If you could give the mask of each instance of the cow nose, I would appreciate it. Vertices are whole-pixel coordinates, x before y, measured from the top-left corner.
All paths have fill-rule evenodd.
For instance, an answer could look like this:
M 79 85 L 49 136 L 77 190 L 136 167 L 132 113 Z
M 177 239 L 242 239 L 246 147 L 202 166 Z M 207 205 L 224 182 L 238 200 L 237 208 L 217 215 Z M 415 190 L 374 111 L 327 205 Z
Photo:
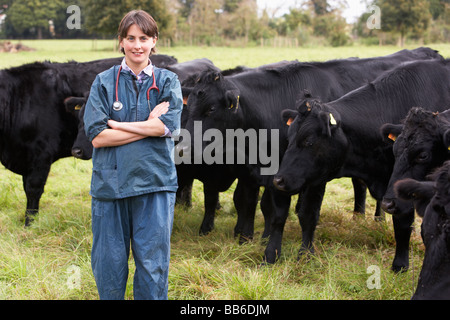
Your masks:
M 273 180 L 273 182 L 276 188 L 282 191 L 286 190 L 285 189 L 285 183 L 283 177 L 277 176 L 275 176 Z
M 83 152 L 81 148 L 72 148 L 72 151 L 71 152 L 74 157 L 81 159 L 83 156 Z
M 395 203 L 396 202 L 392 199 L 383 199 L 381 206 L 384 211 L 389 213 L 390 214 L 394 214 L 396 206 Z

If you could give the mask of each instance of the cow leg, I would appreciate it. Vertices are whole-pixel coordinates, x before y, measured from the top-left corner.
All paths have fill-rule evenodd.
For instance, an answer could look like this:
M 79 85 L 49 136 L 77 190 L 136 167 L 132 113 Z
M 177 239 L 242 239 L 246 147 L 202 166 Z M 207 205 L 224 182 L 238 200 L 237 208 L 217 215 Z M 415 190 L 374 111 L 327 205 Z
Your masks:
M 239 243 L 242 244 L 249 241 L 253 239 L 254 229 L 254 222 L 259 193 L 259 186 L 251 182 L 249 182 L 243 179 L 239 179 L 234 194 L 233 199 L 235 207 L 237 211 L 237 223 L 234 230 L 235 237 L 239 235 Z
M 22 177 L 23 181 L 23 185 L 27 200 L 27 205 L 25 215 L 25 227 L 27 227 L 31 224 L 38 212 L 40 199 L 44 191 L 45 184 L 50 170 L 50 166 L 46 167 L 41 167 L 33 168 L 33 170 Z
M 352 182 L 354 191 L 354 213 L 364 215 L 365 213 L 366 200 L 367 188 L 366 184 L 359 179 L 355 178 L 352 178 Z
M 192 207 L 192 195 L 193 179 L 189 179 L 189 181 L 182 180 L 182 181 L 178 180 L 179 187 L 176 194 L 176 203 L 179 204 L 183 205 L 187 207 Z
M 381 200 L 377 200 L 376 204 L 375 219 L 377 221 L 385 221 L 385 213 L 382 208 L 381 205 L 382 201 Z
M 395 272 L 404 272 L 408 269 L 409 265 L 409 248 L 410 238 L 412 230 L 412 225 L 414 221 L 414 209 L 411 212 L 400 215 L 393 215 L 392 217 L 393 221 L 395 238 L 396 242 L 396 250 L 394 260 L 392 266 L 392 270 Z
M 271 232 L 268 244 L 265 250 L 264 262 L 272 264 L 276 262 L 281 253 L 281 247 L 282 239 L 284 228 L 285 223 L 289 213 L 290 204 L 291 200 L 291 196 L 284 194 L 282 194 L 275 189 L 272 193 L 271 191 L 274 211 L 271 221 Z
M 199 233 L 201 235 L 206 235 L 213 230 L 214 226 L 215 213 L 219 199 L 219 193 L 216 188 L 211 187 L 204 183 L 204 205 L 205 209 L 204 218 L 201 225 Z
M 319 219 L 321 206 L 326 187 L 326 183 L 313 187 L 309 186 L 301 193 L 299 211 L 297 212 L 302 231 L 302 242 L 301 247 L 299 251 L 299 256 L 305 253 L 314 253 L 313 243 L 315 230 Z
M 263 241 L 269 240 L 268 239 L 270 234 L 271 222 L 271 218 L 273 215 L 273 205 L 272 200 L 271 189 L 266 187 L 261 198 L 260 204 L 261 210 L 263 214 L 265 222 L 264 233 L 263 231 L 262 237 Z

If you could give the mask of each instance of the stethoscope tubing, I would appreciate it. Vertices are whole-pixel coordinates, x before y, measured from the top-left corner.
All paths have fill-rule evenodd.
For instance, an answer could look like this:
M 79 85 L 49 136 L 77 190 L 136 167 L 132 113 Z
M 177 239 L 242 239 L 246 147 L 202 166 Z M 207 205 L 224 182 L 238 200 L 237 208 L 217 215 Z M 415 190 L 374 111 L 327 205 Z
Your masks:
M 150 91 L 154 89 L 157 90 L 158 94 L 160 92 L 159 88 L 156 85 L 156 79 L 154 71 L 152 73 L 153 82 L 152 80 L 152 86 L 148 88 L 146 95 L 147 95 L 147 100 L 149 109 L 151 112 L 150 103 Z M 115 88 L 115 103 L 122 105 L 123 104 L 119 101 L 118 94 L 118 89 L 119 79 L 122 68 L 122 66 L 120 66 L 117 74 Z M 121 106 L 119 110 L 120 110 L 122 108 Z M 119 111 L 115 109 L 114 109 L 114 110 Z

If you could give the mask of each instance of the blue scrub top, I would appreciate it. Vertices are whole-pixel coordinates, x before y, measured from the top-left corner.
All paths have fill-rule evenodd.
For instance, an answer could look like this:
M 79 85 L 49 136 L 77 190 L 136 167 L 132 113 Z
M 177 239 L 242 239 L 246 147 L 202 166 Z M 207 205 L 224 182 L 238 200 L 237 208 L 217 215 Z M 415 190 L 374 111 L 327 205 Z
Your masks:
M 178 185 L 174 157 L 174 140 L 169 137 L 149 137 L 144 139 L 117 147 L 94 148 L 92 160 L 93 166 L 91 185 L 91 194 L 94 198 L 108 200 L 125 198 L 153 192 L 166 191 L 176 192 Z M 123 105 L 122 110 L 118 111 L 113 110 L 112 106 L 115 99 L 115 86 L 117 74 L 120 66 L 115 66 L 97 75 L 92 85 L 88 101 L 85 108 L 84 121 L 86 134 L 91 142 L 101 131 L 107 128 L 107 121 L 111 119 L 124 122 L 144 121 L 148 119 L 150 112 L 147 100 L 147 90 L 152 84 L 154 78 L 148 77 L 139 83 L 129 71 L 121 70 L 118 87 L 118 97 Z M 150 90 L 150 105 L 152 109 L 161 102 L 166 101 L 170 103 L 169 111 L 159 117 L 173 135 L 179 132 L 183 102 L 180 83 L 176 74 L 165 69 L 154 67 L 153 73 L 156 78 L 156 84 L 160 91 Z

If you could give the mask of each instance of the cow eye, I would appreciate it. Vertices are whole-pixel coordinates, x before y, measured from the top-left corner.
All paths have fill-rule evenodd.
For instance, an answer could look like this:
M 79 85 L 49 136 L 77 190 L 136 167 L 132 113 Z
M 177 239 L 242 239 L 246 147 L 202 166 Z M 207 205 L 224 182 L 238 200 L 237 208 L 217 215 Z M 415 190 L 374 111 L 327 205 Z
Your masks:
M 417 156 L 416 161 L 419 162 L 425 162 L 428 158 L 429 156 L 427 152 L 422 152 Z
M 305 147 L 309 147 L 313 146 L 314 142 L 310 139 L 306 139 L 303 144 Z
M 211 106 L 207 109 L 206 114 L 209 115 L 215 111 L 216 109 L 216 107 L 215 106 Z

